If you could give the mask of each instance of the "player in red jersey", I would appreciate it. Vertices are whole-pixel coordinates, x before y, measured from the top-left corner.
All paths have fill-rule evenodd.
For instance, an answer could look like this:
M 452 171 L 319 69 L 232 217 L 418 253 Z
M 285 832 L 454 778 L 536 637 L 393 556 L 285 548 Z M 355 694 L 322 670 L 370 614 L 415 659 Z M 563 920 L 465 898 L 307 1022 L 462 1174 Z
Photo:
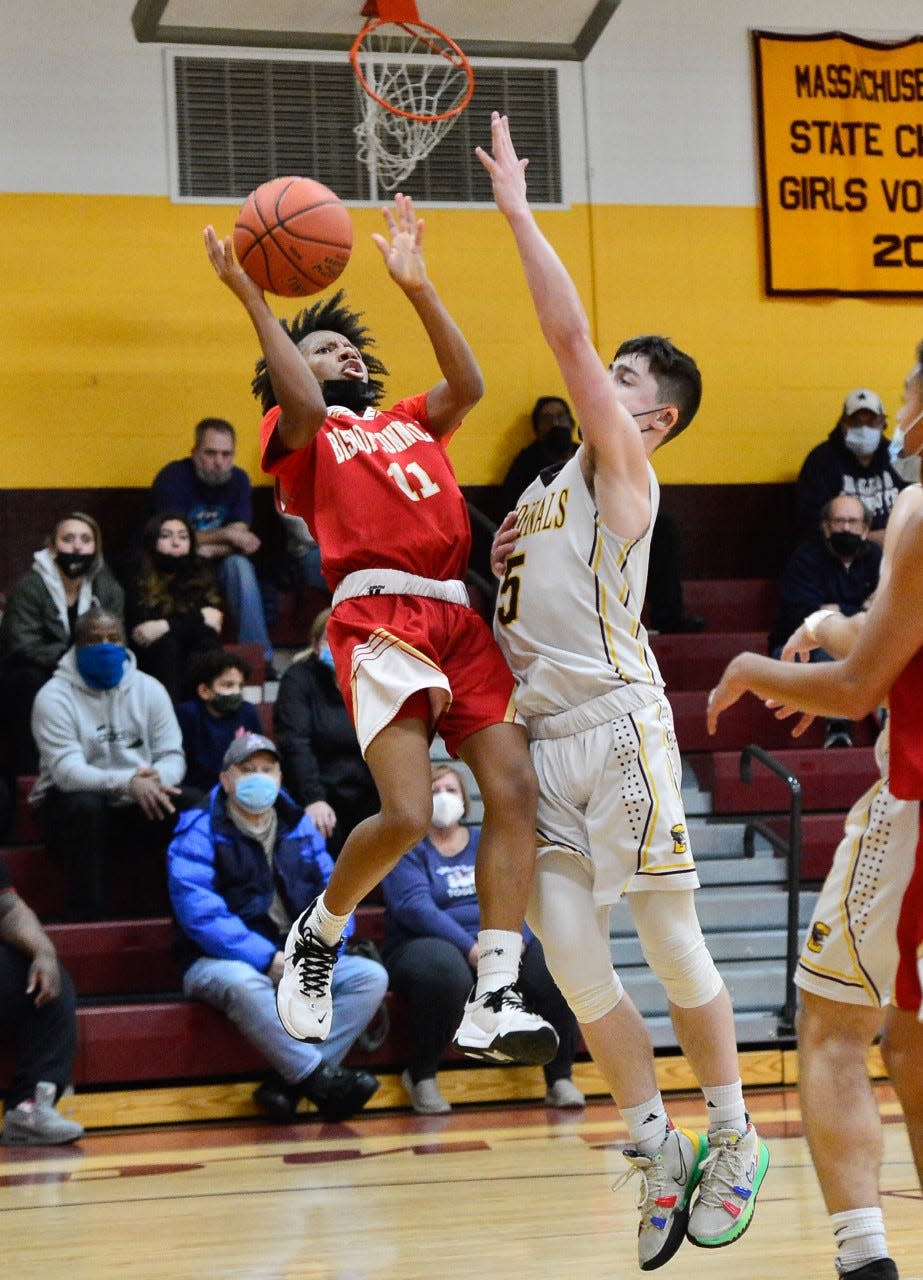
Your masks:
M 850 910 L 862 911 L 861 921 L 845 908 L 828 917 L 832 935 L 850 929 L 849 947 L 877 977 L 880 966 L 875 952 L 883 943 L 867 943 L 889 918 L 897 934 L 897 972 L 883 1026 L 881 1046 L 887 1069 L 903 1110 L 918 1177 L 923 1187 L 923 832 L 919 821 L 923 796 L 923 488 L 913 483 L 901 493 L 889 519 L 879 588 L 869 613 L 847 618 L 832 610 L 819 610 L 805 621 L 787 644 L 783 654 L 806 658 L 810 648 L 821 647 L 841 660 L 822 664 L 779 662 L 754 654 L 741 654 L 731 662 L 709 697 L 708 725 L 712 732 L 721 713 L 748 690 L 778 706 L 781 717 L 799 708 L 808 713 L 793 730 L 797 737 L 815 713 L 859 718 L 889 700 L 890 769 L 881 775 L 888 794 L 917 805 L 916 824 L 911 827 L 893 811 L 880 848 L 881 871 L 849 888 L 865 852 L 843 841 Z M 857 989 L 823 993 L 823 978 L 814 977 L 806 987 L 799 1023 L 799 1049 L 803 1115 L 812 1155 L 838 1242 L 837 1272 L 857 1280 L 897 1280 L 897 1269 L 887 1252 L 877 1181 L 883 1148 L 881 1125 L 866 1069 L 866 1052 L 881 1023 L 880 1007 Z M 905 384 L 895 440 L 904 465 L 923 452 L 923 342 Z M 908 859 L 913 864 L 898 914 L 889 880 L 905 879 Z M 835 862 L 827 883 L 842 875 Z M 880 978 L 887 985 L 894 971 L 893 967 Z M 850 820 L 865 801 L 854 806 Z
M 237 264 L 231 244 L 206 228 L 206 248 L 217 275 L 245 307 L 264 350 L 253 385 L 265 411 L 261 434 L 263 469 L 275 477 L 279 509 L 303 516 L 321 549 L 323 572 L 334 594 L 327 634 L 341 688 L 381 799 L 381 812 L 359 824 L 345 841 L 324 894 L 297 919 L 289 934 L 276 1005 L 287 1032 L 301 1040 L 325 1040 L 331 1024 L 330 975 L 347 917 L 404 853 L 425 836 L 432 819 L 429 741 L 436 726 L 448 748 L 473 770 L 485 806 L 476 875 L 483 927 L 470 959 L 478 975 L 454 1044 L 468 1054 L 489 1059 L 541 1063 L 554 1056 L 558 1038 L 550 1025 L 525 1008 L 516 986 L 521 948 L 520 928 L 534 868 L 536 783 L 523 726 L 513 723 L 513 680 L 484 620 L 469 606 L 464 581 L 471 541 L 467 510 L 446 451 L 446 443 L 484 391 L 476 358 L 428 278 L 422 250 L 423 227 L 408 196 L 397 195 L 394 209 L 384 211 L 388 234 L 373 236 L 386 266 L 421 321 L 443 376 L 436 385 L 379 413 L 384 367 L 369 351 L 373 339 L 338 295 L 299 314 L 291 326 L 276 320 L 261 290 Z

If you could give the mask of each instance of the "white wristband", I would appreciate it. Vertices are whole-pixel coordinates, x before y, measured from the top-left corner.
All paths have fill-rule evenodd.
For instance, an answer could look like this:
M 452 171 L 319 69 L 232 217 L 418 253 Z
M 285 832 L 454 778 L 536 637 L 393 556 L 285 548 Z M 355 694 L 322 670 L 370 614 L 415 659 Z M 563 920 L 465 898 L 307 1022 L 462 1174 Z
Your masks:
M 819 643 L 817 632 L 817 628 L 824 619 L 835 614 L 837 610 L 829 609 L 820 609 L 815 611 L 806 617 L 803 623 L 804 629 L 808 637 L 815 645 Z

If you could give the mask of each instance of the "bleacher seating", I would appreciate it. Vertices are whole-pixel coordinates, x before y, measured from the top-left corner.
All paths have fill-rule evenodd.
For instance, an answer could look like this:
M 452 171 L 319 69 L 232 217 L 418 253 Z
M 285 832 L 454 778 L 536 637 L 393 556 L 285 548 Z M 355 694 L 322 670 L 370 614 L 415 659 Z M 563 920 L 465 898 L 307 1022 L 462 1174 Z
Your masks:
M 745 819 L 758 814 L 784 835 L 788 794 L 784 784 L 756 763 L 750 784 L 739 780 L 740 750 L 752 742 L 772 751 L 799 777 L 803 792 L 803 880 L 816 881 L 824 875 L 842 830 L 842 814 L 875 776 L 871 724 L 858 727 L 854 749 L 823 751 L 823 725 L 815 725 L 793 746 L 790 722 L 781 722 L 749 695 L 723 716 L 715 739 L 705 731 L 705 699 L 727 661 L 742 648 L 765 652 L 765 635 L 775 615 L 775 582 L 737 579 L 685 584 L 687 608 L 708 618 L 705 633 L 656 636 L 653 643 L 666 680 L 686 769 L 684 792 L 701 879 L 700 913 L 710 946 L 733 992 L 742 1044 L 763 1045 L 777 1034 L 778 985 L 784 981 L 785 876 L 782 862 L 764 840 L 755 859 L 741 858 Z M 142 904 L 124 902 L 124 918 L 91 924 L 61 924 L 65 889 L 63 874 L 44 848 L 25 799 L 32 779 L 18 779 L 15 821 L 2 854 L 21 893 L 44 921 L 77 985 L 79 1050 L 74 1077 L 78 1090 L 256 1078 L 266 1065 L 226 1020 L 205 1006 L 183 1000 L 171 955 L 172 926 L 165 892 L 150 894 Z M 650 983 L 626 909 L 613 915 L 612 958 L 648 1020 L 658 1049 L 676 1052 L 661 993 Z M 375 1055 L 353 1054 L 348 1061 L 383 1072 L 398 1072 L 406 1061 L 406 1008 L 398 998 L 388 995 L 391 1033 Z M 294 648 L 306 643 L 311 619 L 325 601 L 283 592 L 273 639 Z M 381 941 L 384 920 L 379 895 L 372 895 L 357 914 L 359 936 Z M 272 733 L 272 703 L 256 703 L 263 730 Z M 0 1087 L 9 1081 L 9 1055 L 0 1054 Z M 483 809 L 473 784 L 471 821 L 479 821 Z M 802 929 L 807 922 L 812 896 L 805 894 L 800 911 Z M 504 1086 L 502 1081 L 480 1096 L 502 1097 Z M 451 1056 L 462 1075 L 472 1067 Z M 445 758 L 437 738 L 433 759 Z M 389 1095 L 400 1101 L 399 1086 Z
M 819 811 L 843 813 L 871 784 L 878 775 L 873 748 L 855 748 L 849 749 L 785 749 L 771 752 L 801 783 L 803 812 Z M 740 779 L 740 750 L 716 752 L 697 763 L 700 784 L 711 793 L 713 813 L 722 814 L 772 813 L 787 810 L 790 792 L 783 781 L 760 765 L 754 765 L 750 783 Z

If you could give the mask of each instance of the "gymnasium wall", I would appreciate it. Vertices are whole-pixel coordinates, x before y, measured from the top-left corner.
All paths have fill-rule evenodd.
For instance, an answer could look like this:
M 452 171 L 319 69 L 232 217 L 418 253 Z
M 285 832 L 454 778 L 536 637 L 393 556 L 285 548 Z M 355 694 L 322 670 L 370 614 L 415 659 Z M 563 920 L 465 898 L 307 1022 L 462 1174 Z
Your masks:
M 200 239 L 206 221 L 229 231 L 235 208 L 170 202 L 163 50 L 135 43 L 129 23 L 133 0 L 0 0 L 0 106 L 6 126 L 0 135 L 0 428 L 3 487 L 15 490 L 146 487 L 161 463 L 188 450 L 193 422 L 207 413 L 229 417 L 242 429 L 241 462 L 259 482 L 255 446 L 256 411 L 247 388 L 256 346 L 243 312 L 214 279 Z M 566 67 L 566 210 L 540 212 L 539 220 L 575 276 L 604 355 L 632 331 L 663 331 L 696 354 L 705 375 L 705 399 L 695 427 L 657 457 L 660 478 L 672 486 L 786 485 L 809 447 L 832 427 L 845 391 L 861 383 L 879 389 L 893 417 L 912 348 L 923 334 L 922 310 L 914 300 L 767 299 L 763 291 L 749 28 L 828 31 L 846 23 L 842 0 L 625 0 L 583 68 Z M 429 269 L 481 359 L 489 392 L 451 448 L 460 479 L 467 487 L 494 485 L 529 434 L 527 413 L 537 394 L 561 391 L 561 379 L 541 339 L 506 229 L 495 211 L 438 208 L 426 217 Z M 437 373 L 407 305 L 387 279 L 369 235 L 381 223 L 378 210 L 355 208 L 356 250 L 343 282 L 376 333 L 395 395 L 425 386 Z M 918 0 L 851 0 L 848 30 L 881 39 L 905 37 L 923 27 Z

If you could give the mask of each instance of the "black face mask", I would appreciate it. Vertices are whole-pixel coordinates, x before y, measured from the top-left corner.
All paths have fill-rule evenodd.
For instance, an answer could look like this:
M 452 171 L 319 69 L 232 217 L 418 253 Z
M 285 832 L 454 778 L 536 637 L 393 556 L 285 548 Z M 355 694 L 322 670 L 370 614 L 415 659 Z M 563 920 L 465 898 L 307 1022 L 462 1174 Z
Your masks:
M 55 561 L 62 574 L 71 579 L 76 579 L 85 575 L 89 569 L 96 554 L 63 552 L 58 551 L 55 555 Z
M 151 554 L 152 564 L 159 572 L 170 573 L 187 570 L 193 566 L 194 556 L 190 553 L 180 556 L 174 556 L 155 550 Z
M 543 443 L 546 450 L 550 455 L 556 458 L 567 458 L 573 450 L 573 444 L 570 427 L 557 426 L 549 429 L 543 438 Z
M 368 383 L 353 379 L 328 379 L 322 385 L 322 392 L 325 404 L 329 406 L 343 406 L 359 416 L 374 403 L 375 393 Z
M 243 701 L 243 694 L 239 693 L 216 693 L 210 701 L 210 708 L 221 717 L 232 715 L 238 711 Z
M 861 535 L 850 531 L 843 530 L 831 532 L 828 540 L 831 548 L 836 555 L 845 558 L 851 558 L 856 555 L 863 542 Z

